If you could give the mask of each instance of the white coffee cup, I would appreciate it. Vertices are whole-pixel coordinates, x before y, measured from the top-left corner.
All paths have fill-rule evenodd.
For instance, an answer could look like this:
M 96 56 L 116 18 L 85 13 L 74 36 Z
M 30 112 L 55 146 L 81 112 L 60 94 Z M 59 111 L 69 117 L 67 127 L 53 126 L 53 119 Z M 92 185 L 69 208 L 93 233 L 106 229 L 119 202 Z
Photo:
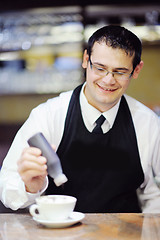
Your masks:
M 60 221 L 68 218 L 69 216 L 73 211 L 75 207 L 77 199 L 75 197 L 64 195 L 48 195 L 44 196 L 41 196 L 37 198 L 36 199 L 36 204 L 31 205 L 30 209 L 29 210 L 31 215 L 37 219 L 39 219 L 47 221 Z

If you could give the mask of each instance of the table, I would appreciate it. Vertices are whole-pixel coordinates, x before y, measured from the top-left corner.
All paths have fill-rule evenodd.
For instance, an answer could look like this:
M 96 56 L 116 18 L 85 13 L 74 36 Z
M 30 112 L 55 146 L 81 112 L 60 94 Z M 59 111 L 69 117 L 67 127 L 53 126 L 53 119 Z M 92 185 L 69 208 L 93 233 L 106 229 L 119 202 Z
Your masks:
M 39 224 L 35 222 L 29 214 L 16 214 L 12 213 L 8 214 L 0 214 L 0 240 L 65 240 L 127 240 L 125 239 L 134 240 L 145 240 L 156 240 L 160 239 L 160 214 L 108 214 L 86 214 L 82 222 L 75 225 L 71 227 L 60 229 L 52 229 L 46 228 Z

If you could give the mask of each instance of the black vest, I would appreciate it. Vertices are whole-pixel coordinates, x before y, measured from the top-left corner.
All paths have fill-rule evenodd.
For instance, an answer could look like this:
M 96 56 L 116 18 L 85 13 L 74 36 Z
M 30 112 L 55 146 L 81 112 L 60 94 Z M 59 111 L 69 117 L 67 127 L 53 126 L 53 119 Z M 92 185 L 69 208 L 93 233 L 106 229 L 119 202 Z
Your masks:
M 107 133 L 103 134 L 90 133 L 86 128 L 83 121 L 80 108 L 79 97 L 81 86 L 79 86 L 74 91 L 71 98 L 66 118 L 63 136 L 59 146 L 57 152 L 61 160 L 63 171 L 66 175 L 68 179 L 67 183 L 60 187 L 55 186 L 52 179 L 49 178 L 49 185 L 46 194 L 65 194 L 74 196 L 77 198 L 77 202 L 75 210 L 88 213 L 108 212 L 112 213 L 125 212 L 141 212 L 138 202 L 136 190 L 144 181 L 144 176 L 140 161 L 140 160 L 135 131 L 130 111 L 127 103 L 123 95 L 121 100 L 119 109 L 113 126 Z

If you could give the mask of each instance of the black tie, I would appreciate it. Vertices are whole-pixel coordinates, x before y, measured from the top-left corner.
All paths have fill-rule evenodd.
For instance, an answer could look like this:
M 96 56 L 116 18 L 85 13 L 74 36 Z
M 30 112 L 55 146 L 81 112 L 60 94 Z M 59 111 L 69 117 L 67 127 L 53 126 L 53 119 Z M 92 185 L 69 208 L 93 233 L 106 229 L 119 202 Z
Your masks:
M 96 125 L 92 132 L 97 133 L 103 134 L 103 132 L 101 126 L 105 120 L 105 118 L 102 114 L 96 121 Z

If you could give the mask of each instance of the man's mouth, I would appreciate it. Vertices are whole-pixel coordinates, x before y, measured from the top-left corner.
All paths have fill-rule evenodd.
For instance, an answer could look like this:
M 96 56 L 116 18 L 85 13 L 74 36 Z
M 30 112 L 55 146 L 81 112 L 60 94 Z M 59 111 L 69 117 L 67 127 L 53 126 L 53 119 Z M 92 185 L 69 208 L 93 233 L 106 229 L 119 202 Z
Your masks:
M 114 88 L 109 88 L 102 86 L 98 85 L 101 89 L 105 91 L 109 91 L 112 92 L 116 90 L 115 88 L 113 89 Z

